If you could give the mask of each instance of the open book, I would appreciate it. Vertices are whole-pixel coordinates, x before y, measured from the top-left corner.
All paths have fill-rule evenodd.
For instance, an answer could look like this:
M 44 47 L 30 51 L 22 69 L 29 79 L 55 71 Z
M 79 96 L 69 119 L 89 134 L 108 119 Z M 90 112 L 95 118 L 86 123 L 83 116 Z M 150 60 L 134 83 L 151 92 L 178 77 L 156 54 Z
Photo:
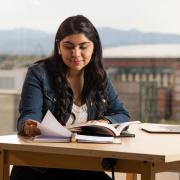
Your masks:
M 122 131 L 128 128 L 128 127 L 131 122 L 122 123 L 118 124 L 108 124 L 96 122 L 95 123 L 89 122 L 82 124 L 73 125 L 69 126 L 62 126 L 53 115 L 49 110 L 48 110 L 46 114 L 41 123 L 37 122 L 38 127 L 41 131 L 41 135 L 35 137 L 33 140 L 37 142 L 84 142 L 105 143 L 121 143 L 121 142 L 120 138 L 114 138 L 119 136 Z
M 113 137 L 119 137 L 123 131 L 126 131 L 128 129 L 130 122 L 119 123 L 113 124 L 109 124 L 103 123 L 96 121 L 88 121 L 87 123 L 71 125 L 66 127 L 68 129 L 72 132 L 84 135 L 100 136 Z

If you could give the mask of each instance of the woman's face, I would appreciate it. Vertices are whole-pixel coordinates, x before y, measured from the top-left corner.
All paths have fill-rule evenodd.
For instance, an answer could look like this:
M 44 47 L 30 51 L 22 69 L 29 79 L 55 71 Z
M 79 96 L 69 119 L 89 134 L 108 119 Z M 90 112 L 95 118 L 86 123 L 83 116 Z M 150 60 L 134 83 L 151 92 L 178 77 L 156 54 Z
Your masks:
M 59 42 L 59 52 L 61 55 L 64 63 L 72 70 L 80 71 L 81 70 L 90 62 L 92 54 L 93 54 L 94 45 L 92 41 L 87 38 L 83 33 L 77 33 L 79 34 L 75 34 L 67 36 Z

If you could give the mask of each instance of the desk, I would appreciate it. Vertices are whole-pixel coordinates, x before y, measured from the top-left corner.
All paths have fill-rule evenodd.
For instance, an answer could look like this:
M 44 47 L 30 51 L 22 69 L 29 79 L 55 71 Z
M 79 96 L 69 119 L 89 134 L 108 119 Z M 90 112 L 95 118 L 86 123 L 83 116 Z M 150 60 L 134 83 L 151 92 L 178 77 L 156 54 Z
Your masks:
M 94 170 L 101 171 L 103 170 L 101 165 L 103 158 L 112 158 L 116 159 L 115 171 L 120 172 L 125 172 L 137 174 L 141 174 L 141 180 L 155 180 L 155 173 L 159 172 L 168 171 L 180 171 L 180 135 L 176 134 L 150 134 L 143 131 L 139 129 L 138 125 L 131 125 L 130 131 L 136 133 L 136 138 L 122 138 L 122 144 L 99 144 L 77 143 L 42 143 L 28 142 L 24 139 L 20 138 L 16 135 L 0 136 L 0 147 L 1 151 L 0 158 L 0 180 L 7 180 L 8 178 L 9 164 L 16 165 L 35 166 L 46 167 L 59 167 L 75 169 L 90 170 Z

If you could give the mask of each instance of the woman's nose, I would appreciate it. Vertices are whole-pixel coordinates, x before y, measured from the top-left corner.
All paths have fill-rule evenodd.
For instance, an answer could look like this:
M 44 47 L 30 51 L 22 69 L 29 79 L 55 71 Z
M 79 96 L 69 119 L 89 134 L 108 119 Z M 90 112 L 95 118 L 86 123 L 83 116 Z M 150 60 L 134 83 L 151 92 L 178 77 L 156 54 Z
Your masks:
M 81 49 L 80 51 L 79 47 L 74 47 L 72 51 L 73 56 L 80 56 L 81 54 Z

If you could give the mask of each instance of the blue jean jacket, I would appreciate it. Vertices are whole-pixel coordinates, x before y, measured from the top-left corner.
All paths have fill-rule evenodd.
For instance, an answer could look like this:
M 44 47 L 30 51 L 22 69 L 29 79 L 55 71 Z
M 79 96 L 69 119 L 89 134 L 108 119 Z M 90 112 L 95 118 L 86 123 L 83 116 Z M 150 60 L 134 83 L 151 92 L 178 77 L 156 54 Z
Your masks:
M 22 90 L 20 103 L 19 108 L 20 116 L 18 120 L 17 128 L 19 133 L 23 132 L 22 131 L 23 125 L 25 120 L 30 119 L 36 120 L 41 122 L 48 109 L 54 114 L 56 114 L 56 104 L 55 93 L 52 87 L 51 82 L 51 78 L 48 72 L 47 67 L 45 62 L 40 63 L 31 65 L 28 69 Z M 107 93 L 109 101 L 108 105 L 107 112 L 102 112 L 109 115 L 104 117 L 112 123 L 122 122 L 129 121 L 130 117 L 129 113 L 120 100 L 109 79 L 108 82 Z M 90 102 L 87 106 L 88 120 L 96 120 L 100 118 L 97 116 L 97 112 L 94 106 Z M 72 97 L 72 101 L 68 102 L 67 105 L 72 107 L 73 101 L 73 97 Z M 69 95 L 74 96 L 70 87 L 69 86 Z M 63 118 L 66 122 L 69 118 L 69 115 Z M 99 101 L 103 103 L 103 100 Z

